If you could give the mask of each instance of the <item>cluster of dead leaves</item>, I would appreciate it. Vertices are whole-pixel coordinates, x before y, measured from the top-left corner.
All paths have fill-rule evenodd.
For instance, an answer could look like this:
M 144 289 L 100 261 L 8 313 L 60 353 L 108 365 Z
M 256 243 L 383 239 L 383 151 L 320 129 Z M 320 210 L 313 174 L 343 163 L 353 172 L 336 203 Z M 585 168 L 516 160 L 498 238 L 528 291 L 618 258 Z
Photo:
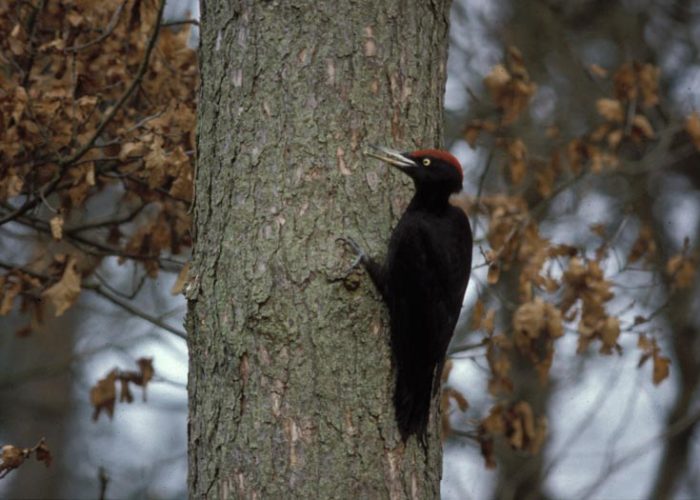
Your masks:
M 676 289 L 682 289 L 690 287 L 693 283 L 695 279 L 695 274 L 697 267 L 697 257 L 693 255 L 688 255 L 686 251 L 671 257 L 666 264 L 666 272 L 671 282 L 671 286 Z
M 493 101 L 502 112 L 501 124 L 508 125 L 515 121 L 527 107 L 536 90 L 536 85 L 530 81 L 529 75 L 523 61 L 522 55 L 516 47 L 509 47 L 505 66 L 501 64 L 495 66 L 485 78 L 484 83 Z
M 150 277 L 156 275 L 160 267 L 159 258 L 163 253 L 178 254 L 192 246 L 189 210 L 192 198 L 195 139 L 195 112 L 198 72 L 195 50 L 188 47 L 189 29 L 155 28 L 159 10 L 158 0 L 108 0 L 101 2 L 58 0 L 24 2 L 13 0 L 0 5 L 0 44 L 0 220 L 31 227 L 39 237 L 35 252 L 27 251 L 25 262 L 13 262 L 0 287 L 3 296 L 0 314 L 7 314 L 18 294 L 27 294 L 28 302 L 38 298 L 51 305 L 57 316 L 66 311 L 78 297 L 83 282 L 105 256 L 142 261 Z M 116 213 L 96 221 L 86 220 L 85 205 L 94 197 L 108 194 L 115 201 Z M 61 274 L 52 273 L 50 268 L 61 254 L 67 259 Z M 154 33 L 159 34 L 144 67 Z
M 563 277 L 564 291 L 561 307 L 564 314 L 569 314 L 568 319 L 573 319 L 578 311 L 572 311 L 573 306 L 580 300 L 580 319 L 578 327 L 579 338 L 577 352 L 581 353 L 585 351 L 592 340 L 597 339 L 602 340 L 601 353 L 610 355 L 613 349 L 620 350 L 617 340 L 620 333 L 619 320 L 606 314 L 606 304 L 614 298 L 611 282 L 605 278 L 598 261 L 594 260 L 583 261 L 579 258 L 571 258 Z
M 651 64 L 643 64 L 636 62 L 630 62 L 622 65 L 613 75 L 613 86 L 614 98 L 601 98 L 596 103 L 596 108 L 600 116 L 605 119 L 605 123 L 596 129 L 591 136 L 598 141 L 605 139 L 611 149 L 615 149 L 626 135 L 636 143 L 655 138 L 655 134 L 652 124 L 643 111 L 659 104 L 659 82 L 660 70 Z
M 498 404 L 492 407 L 488 416 L 481 421 L 479 428 L 479 442 L 481 446 L 481 451 L 488 468 L 496 468 L 495 448 L 496 440 L 502 438 L 512 449 L 533 454 L 539 452 L 547 435 L 548 423 L 545 416 L 535 416 L 530 404 L 525 401 L 519 401 L 509 406 Z
M 513 317 L 513 340 L 515 345 L 524 356 L 531 361 L 543 383 L 547 380 L 552 362 L 554 351 L 554 341 L 564 335 L 563 317 L 560 310 L 550 303 L 545 303 L 543 299 L 538 296 L 533 300 L 520 305 Z
M 441 412 L 440 410 L 442 432 L 441 436 L 444 441 L 453 431 L 450 421 L 450 411 L 451 402 L 455 403 L 461 412 L 465 412 L 469 407 L 468 401 L 461 392 L 451 387 L 446 385 L 453 366 L 452 360 L 447 360 L 443 368 L 442 377 L 442 389 L 440 402 Z
M 154 375 L 153 358 L 140 358 L 135 362 L 138 366 L 138 371 L 132 370 L 121 370 L 117 368 L 112 369 L 106 376 L 98 381 L 90 390 L 90 401 L 94 408 L 93 416 L 93 420 L 97 420 L 102 410 L 112 419 L 117 396 L 117 390 L 116 383 L 120 382 L 119 401 L 122 402 L 131 403 L 134 399 L 130 384 L 142 387 L 143 392 L 142 394 L 144 402 L 146 399 L 146 393 L 147 385 L 152 379 Z
M 22 448 L 12 445 L 5 445 L 0 448 L 0 479 L 4 478 L 9 472 L 19 467 L 29 458 L 33 455 L 36 460 L 44 463 L 47 467 L 51 465 L 52 457 L 44 438 L 42 438 L 33 448 Z
M 644 365 L 649 358 L 653 360 L 652 380 L 655 385 L 659 384 L 669 376 L 670 358 L 663 356 L 655 338 L 650 339 L 645 335 L 640 335 L 638 342 L 638 347 L 642 352 L 638 365 L 639 368 Z
M 499 184 L 513 187 L 511 193 L 487 194 L 463 203 L 471 213 L 485 220 L 487 248 L 481 249 L 488 268 L 487 283 L 497 285 L 507 276 L 509 285 L 517 283 L 517 304 L 512 306 L 511 324 L 499 333 L 494 327 L 498 300 L 486 305 L 480 299 L 474 309 L 473 328 L 483 331 L 490 377 L 488 384 L 489 393 L 501 401 L 512 398 L 517 389 L 512 370 L 515 359 L 528 361 L 542 384 L 548 380 L 558 340 L 568 332 L 578 336 L 577 353 L 584 354 L 594 343 L 604 355 L 623 352 L 619 342 L 622 330 L 619 318 L 610 312 L 614 283 L 603 271 L 609 251 L 605 227 L 593 227 L 594 233 L 605 240 L 591 258 L 572 245 L 553 243 L 540 232 L 538 210 L 552 195 L 573 184 L 582 176 L 618 169 L 627 150 L 621 147 L 628 144 L 637 147 L 635 153 L 644 152 L 643 146 L 656 140 L 658 135 L 651 117 L 658 117 L 660 70 L 653 65 L 634 62 L 626 63 L 611 73 L 598 66 L 590 68 L 594 77 L 609 88 L 610 95 L 597 100 L 594 106 L 603 123 L 594 124 L 590 132 L 567 138 L 555 127 L 546 130 L 545 152 L 532 153 L 526 140 L 518 135 L 514 122 L 525 114 L 536 88 L 530 79 L 519 52 L 511 47 L 505 64 L 496 66 L 483 80 L 498 113 L 494 116 L 480 116 L 469 123 L 464 132 L 465 139 L 473 148 L 479 139 L 491 135 L 494 140 L 482 142 L 498 153 L 492 156 L 501 162 Z M 533 452 L 540 448 L 546 432 L 546 422 L 535 419 L 528 404 L 523 401 L 510 405 L 498 403 L 482 423 L 479 437 L 488 466 L 494 466 L 493 436 L 503 435 L 514 449 Z M 697 257 L 686 249 L 666 263 L 666 272 L 673 289 L 687 288 L 694 282 Z M 642 225 L 628 256 L 627 264 L 652 262 L 657 255 L 655 236 L 649 226 Z M 654 361 L 653 383 L 658 384 L 668 376 L 670 360 L 662 355 L 656 342 L 640 336 L 641 366 L 648 358 Z M 700 115 L 693 114 L 686 119 L 686 130 L 695 146 L 700 150 Z M 635 329 L 648 320 L 642 318 L 630 328 Z

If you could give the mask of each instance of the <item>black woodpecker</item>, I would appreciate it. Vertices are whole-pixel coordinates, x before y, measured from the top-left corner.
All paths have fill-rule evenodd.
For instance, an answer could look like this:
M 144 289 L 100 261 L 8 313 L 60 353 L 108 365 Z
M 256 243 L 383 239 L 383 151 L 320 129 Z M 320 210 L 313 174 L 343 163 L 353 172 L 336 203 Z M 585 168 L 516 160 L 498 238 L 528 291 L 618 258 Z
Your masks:
M 386 258 L 382 264 L 368 256 L 353 242 L 349 240 L 388 308 L 391 326 L 391 346 L 396 373 L 396 382 L 393 400 L 398 428 L 404 442 L 412 435 L 416 435 L 424 445 L 427 441 L 427 429 L 432 398 L 438 393 L 446 352 L 458 319 L 471 268 L 472 234 L 468 219 L 463 211 L 449 203 L 449 196 L 462 190 L 463 174 L 459 161 L 446 151 L 430 149 L 401 153 L 386 148 L 373 146 L 368 155 L 386 162 L 412 178 L 415 186 L 415 194 L 391 235 Z

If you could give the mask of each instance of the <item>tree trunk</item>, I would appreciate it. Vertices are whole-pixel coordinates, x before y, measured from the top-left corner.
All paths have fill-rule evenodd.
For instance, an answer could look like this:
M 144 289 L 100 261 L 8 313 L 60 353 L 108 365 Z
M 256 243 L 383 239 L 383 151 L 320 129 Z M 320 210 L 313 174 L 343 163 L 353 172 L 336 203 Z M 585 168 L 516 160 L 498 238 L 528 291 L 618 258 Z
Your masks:
M 427 451 L 411 439 L 406 448 L 400 442 L 390 401 L 393 388 L 386 311 L 367 276 L 342 277 L 355 257 L 335 239 L 349 234 L 372 253 L 383 253 L 390 231 L 411 195 L 410 182 L 362 155 L 366 143 L 383 142 L 402 149 L 440 144 L 449 1 L 329 1 L 263 2 L 202 1 L 201 62 L 202 87 L 199 114 L 195 223 L 196 241 L 188 294 L 190 363 L 189 484 L 191 498 L 438 498 L 441 472 L 441 451 L 436 414 L 433 418 Z
M 660 500 L 674 499 L 685 475 L 693 474 L 692 456 L 693 448 L 693 438 L 697 434 L 700 422 L 693 420 L 693 403 L 700 385 L 700 342 L 694 313 L 700 282 L 695 278 L 693 285 L 687 289 L 674 290 L 670 279 L 666 278 L 666 284 L 669 303 L 665 312 L 670 331 L 670 339 L 667 344 L 673 359 L 671 367 L 678 374 L 675 398 L 666 417 L 666 436 L 649 498 Z M 647 223 L 653 224 L 656 245 L 660 250 L 656 260 L 657 267 L 664 273 L 663 269 L 675 252 L 671 236 L 666 233 L 668 229 L 667 219 L 660 217 L 655 217 L 651 207 L 655 206 L 655 200 L 647 194 L 642 201 L 644 208 L 642 212 Z M 699 228 L 689 234 L 698 234 Z

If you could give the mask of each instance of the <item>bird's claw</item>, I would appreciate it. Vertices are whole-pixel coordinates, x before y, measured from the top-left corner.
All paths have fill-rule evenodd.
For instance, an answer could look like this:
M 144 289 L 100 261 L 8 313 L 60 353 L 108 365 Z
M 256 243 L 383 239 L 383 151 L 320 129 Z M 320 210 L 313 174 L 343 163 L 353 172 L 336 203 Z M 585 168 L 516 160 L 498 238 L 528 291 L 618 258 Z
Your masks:
M 356 256 L 354 261 L 344 276 L 346 277 L 352 273 L 359 265 L 367 261 L 367 256 L 363 249 L 350 237 L 338 237 L 335 242 L 341 242 L 347 245 L 355 252 Z

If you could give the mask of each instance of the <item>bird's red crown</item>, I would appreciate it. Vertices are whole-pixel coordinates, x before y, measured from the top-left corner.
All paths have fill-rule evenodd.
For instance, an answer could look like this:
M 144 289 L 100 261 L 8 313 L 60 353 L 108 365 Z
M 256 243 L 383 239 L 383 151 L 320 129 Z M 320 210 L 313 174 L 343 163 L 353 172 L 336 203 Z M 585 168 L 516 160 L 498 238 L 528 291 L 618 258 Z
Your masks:
M 426 156 L 438 159 L 454 167 L 460 174 L 460 176 L 463 176 L 463 171 L 460 163 L 456 157 L 450 153 L 446 151 L 433 149 L 425 149 L 421 150 L 417 150 L 410 153 L 408 157 L 415 158 L 426 157 Z

